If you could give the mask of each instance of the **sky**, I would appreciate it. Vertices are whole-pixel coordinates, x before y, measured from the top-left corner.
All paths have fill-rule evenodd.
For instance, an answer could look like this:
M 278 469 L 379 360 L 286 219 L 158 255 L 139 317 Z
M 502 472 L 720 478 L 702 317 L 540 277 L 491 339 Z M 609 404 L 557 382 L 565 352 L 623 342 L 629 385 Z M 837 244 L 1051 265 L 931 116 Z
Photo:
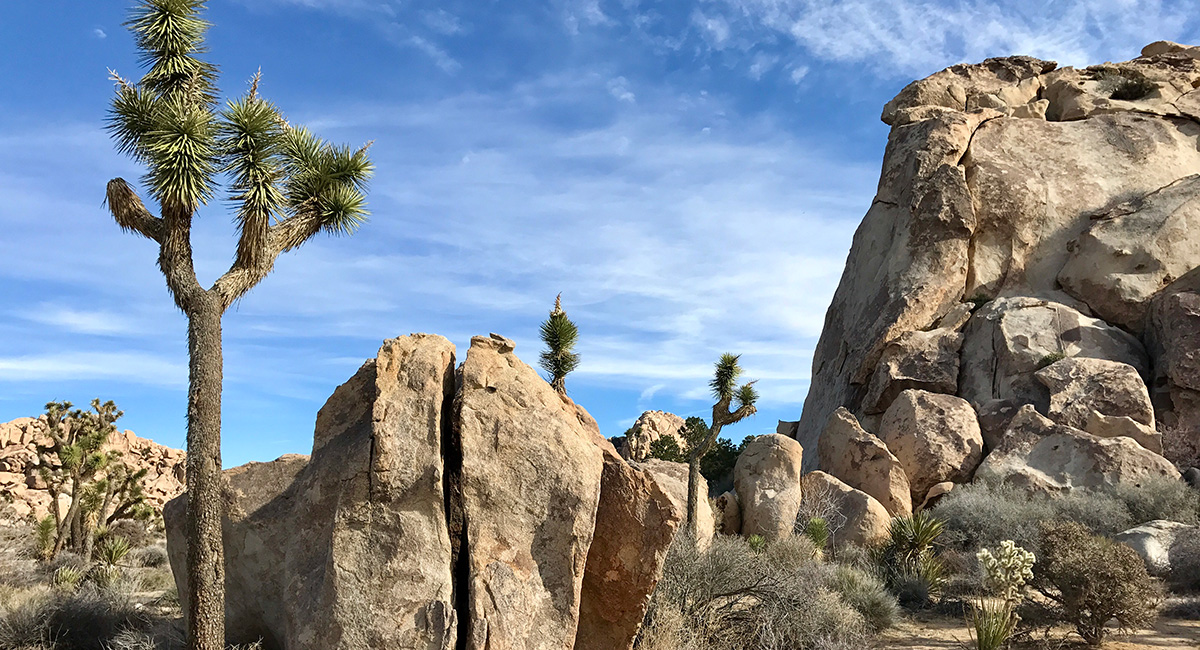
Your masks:
M 371 141 L 376 171 L 369 193 L 371 220 L 353 237 L 319 238 L 280 258 L 273 274 L 225 314 L 223 445 L 226 467 L 310 450 L 316 410 L 387 338 L 418 331 L 443 334 L 465 355 L 471 336 L 496 332 L 516 340 L 516 355 L 533 364 L 541 348 L 536 332 L 558 293 L 580 332 L 581 366 L 567 380 L 568 392 L 597 418 L 606 436 L 621 435 L 645 409 L 705 416 L 712 410 L 706 385 L 719 354 L 734 351 L 761 392 L 758 415 L 725 431 L 733 439 L 775 431 L 777 420 L 798 420 L 809 382 L 812 353 L 856 228 L 872 199 L 888 131 L 878 118 L 882 105 L 909 82 L 952 64 L 1023 53 L 1078 66 L 1133 58 L 1145 44 L 1162 39 L 1200 44 L 1200 0 L 1168 2 L 853 0 L 539 0 L 210 0 L 209 59 L 220 65 L 225 96 L 239 95 L 261 67 L 261 92 L 296 122 L 332 141 L 356 145 Z M 187 370 L 186 322 L 167 295 L 153 242 L 120 232 L 102 205 L 105 182 L 118 175 L 136 183 L 145 171 L 116 152 L 103 127 L 112 91 L 107 69 L 139 78 L 137 54 L 124 26 L 129 0 L 5 0 L 0 6 L 0 407 L 0 422 L 38 414 L 48 400 L 113 399 L 126 412 L 119 425 L 169 446 L 184 447 Z M 194 232 L 198 275 L 206 286 L 228 267 L 236 243 L 228 202 L 216 200 L 200 210 Z

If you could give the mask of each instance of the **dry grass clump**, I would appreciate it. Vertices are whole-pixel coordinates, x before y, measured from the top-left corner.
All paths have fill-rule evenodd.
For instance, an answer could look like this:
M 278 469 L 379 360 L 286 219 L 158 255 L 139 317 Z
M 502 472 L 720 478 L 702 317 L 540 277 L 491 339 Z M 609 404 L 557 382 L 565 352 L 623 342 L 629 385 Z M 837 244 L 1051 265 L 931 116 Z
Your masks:
M 741 538 L 719 536 L 707 552 L 698 552 L 687 535 L 680 535 L 668 554 L 662 578 L 654 594 L 637 647 L 642 650 L 787 650 L 860 648 L 868 641 L 868 631 L 890 625 L 896 616 L 896 603 L 876 580 L 858 570 L 822 562 L 813 543 L 804 537 L 791 537 L 766 543 L 757 551 Z

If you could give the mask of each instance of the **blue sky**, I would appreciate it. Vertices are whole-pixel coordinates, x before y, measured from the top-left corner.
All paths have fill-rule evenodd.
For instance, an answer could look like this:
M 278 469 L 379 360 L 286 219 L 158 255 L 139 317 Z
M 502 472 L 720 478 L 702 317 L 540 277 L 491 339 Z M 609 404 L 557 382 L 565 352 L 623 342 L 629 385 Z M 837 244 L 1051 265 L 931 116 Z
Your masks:
M 857 223 L 872 200 L 887 133 L 878 111 L 905 83 L 957 62 L 1023 52 L 1075 66 L 1130 58 L 1154 39 L 1200 42 L 1200 2 L 952 2 L 868 0 L 701 0 L 687 3 L 634 0 L 211 0 L 210 58 L 221 66 L 224 91 L 239 94 L 255 70 L 263 69 L 262 91 L 290 116 L 331 140 L 357 144 L 373 139 L 372 219 L 355 237 L 318 239 L 281 259 L 274 273 L 225 317 L 224 449 L 226 466 L 309 450 L 316 409 L 388 337 L 420 331 L 444 334 L 465 352 L 470 336 L 495 331 L 516 339 L 518 356 L 536 362 L 537 328 L 559 291 L 581 331 L 582 366 L 567 382 L 570 393 L 597 417 L 606 435 L 618 435 L 646 408 L 703 416 L 710 365 L 724 351 L 738 352 L 763 393 L 759 416 L 727 431 L 734 438 L 775 430 L 776 419 L 797 419 L 807 390 L 812 351 Z M 7 0 L 0 10 L 0 318 L 0 421 L 38 413 L 48 399 L 114 399 L 126 412 L 122 425 L 171 446 L 183 447 L 186 380 L 185 319 L 173 308 L 155 264 L 154 244 L 120 232 L 101 206 L 105 182 L 114 175 L 137 180 L 141 170 L 115 152 L 101 127 L 112 88 L 106 69 L 138 77 L 136 53 L 122 25 L 128 5 L 122 1 Z M 218 201 L 202 209 L 195 233 L 198 272 L 206 285 L 229 264 L 234 242 L 229 211 Z

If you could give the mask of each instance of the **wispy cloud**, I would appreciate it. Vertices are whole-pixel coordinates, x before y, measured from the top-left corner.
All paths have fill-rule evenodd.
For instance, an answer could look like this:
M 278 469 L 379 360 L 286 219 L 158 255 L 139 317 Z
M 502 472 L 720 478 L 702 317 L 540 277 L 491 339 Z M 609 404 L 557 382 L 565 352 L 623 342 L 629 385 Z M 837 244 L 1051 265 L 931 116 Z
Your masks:
M 132 383 L 156 385 L 183 386 L 187 384 L 187 367 L 185 362 L 137 352 L 101 352 L 74 351 L 61 353 L 0 357 L 0 382 L 64 382 L 100 379 L 117 379 Z
M 101 27 L 97 27 L 92 30 L 92 36 L 97 39 L 103 39 L 107 38 L 107 34 L 104 29 L 100 28 Z
M 25 310 L 20 313 L 25 319 L 72 333 L 99 335 L 128 335 L 136 333 L 138 329 L 132 322 L 120 314 L 103 311 L 82 310 L 50 304 L 44 304 Z

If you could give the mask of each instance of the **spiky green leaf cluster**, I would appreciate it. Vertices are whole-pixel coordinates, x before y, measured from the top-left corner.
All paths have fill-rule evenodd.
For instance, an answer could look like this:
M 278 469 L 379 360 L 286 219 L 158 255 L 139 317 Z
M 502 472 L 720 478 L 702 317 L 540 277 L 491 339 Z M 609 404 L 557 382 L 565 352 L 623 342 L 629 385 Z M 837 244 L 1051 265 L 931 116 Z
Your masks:
M 732 400 L 736 389 L 736 382 L 742 372 L 739 362 L 740 356 L 730 353 L 724 353 L 715 365 L 714 377 L 710 382 L 710 386 L 713 396 L 719 400 Z
M 550 315 L 542 324 L 540 330 L 541 338 L 547 348 L 540 356 L 540 365 L 550 376 L 552 382 L 559 382 L 579 366 L 579 355 L 572 351 L 578 339 L 578 328 L 567 316 L 558 303 Z
M 117 86 L 108 117 L 108 129 L 120 150 L 148 166 L 144 182 L 162 206 L 192 210 L 216 196 L 216 174 L 223 172 L 231 176 L 230 198 L 236 205 L 238 224 L 243 234 L 241 256 L 260 253 L 271 221 L 278 218 L 298 214 L 318 217 L 320 229 L 333 234 L 352 233 L 367 217 L 365 190 L 373 169 L 365 150 L 327 144 L 304 129 L 290 126 L 275 106 L 257 96 L 258 75 L 249 93 L 216 110 L 216 67 L 200 59 L 208 23 L 200 17 L 206 4 L 199 0 L 141 0 L 127 25 L 134 35 L 146 73 L 136 84 L 114 76 Z

